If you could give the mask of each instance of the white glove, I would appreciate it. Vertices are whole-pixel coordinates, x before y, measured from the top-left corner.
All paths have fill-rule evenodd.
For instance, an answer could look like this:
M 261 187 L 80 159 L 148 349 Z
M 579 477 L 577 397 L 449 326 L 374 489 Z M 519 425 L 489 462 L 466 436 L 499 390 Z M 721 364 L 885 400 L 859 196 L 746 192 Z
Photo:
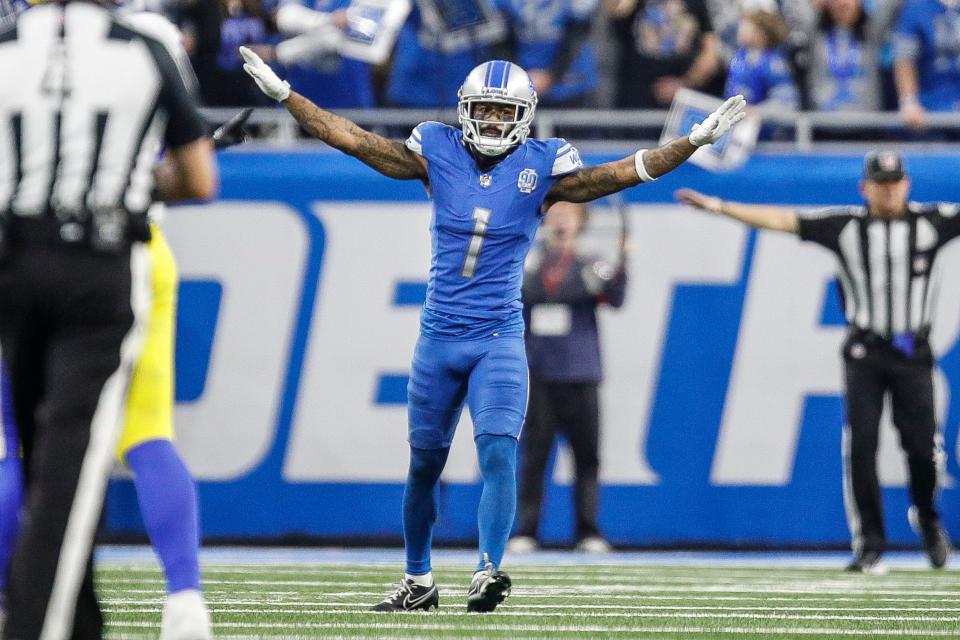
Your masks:
M 289 83 L 280 79 L 274 71 L 254 52 L 248 48 L 241 46 L 238 50 L 245 61 L 243 68 L 254 80 L 264 94 L 280 102 L 286 100 L 291 92 Z
M 726 100 L 717 110 L 712 113 L 701 123 L 694 125 L 688 137 L 691 143 L 698 147 L 716 142 L 735 124 L 744 118 L 746 102 L 742 95 L 736 95 Z

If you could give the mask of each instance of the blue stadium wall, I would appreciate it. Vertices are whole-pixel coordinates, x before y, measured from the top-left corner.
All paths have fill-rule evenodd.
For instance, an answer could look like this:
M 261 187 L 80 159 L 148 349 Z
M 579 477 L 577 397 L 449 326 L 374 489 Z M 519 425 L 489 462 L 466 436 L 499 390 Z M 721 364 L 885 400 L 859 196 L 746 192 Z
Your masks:
M 178 442 L 199 481 L 203 535 L 210 539 L 400 541 L 400 505 L 405 467 L 405 380 L 429 263 L 429 204 L 419 183 L 390 181 L 350 158 L 323 152 L 234 151 L 221 155 L 222 199 L 214 206 L 172 208 L 164 225 L 181 267 L 176 369 Z M 621 545 L 828 546 L 848 541 L 842 496 L 840 359 L 843 320 L 828 253 L 793 238 L 751 231 L 723 219 L 680 209 L 671 201 L 674 189 L 688 185 L 728 199 L 812 206 L 858 202 L 859 155 L 759 155 L 735 173 L 715 174 L 690 166 L 626 193 L 635 248 L 627 306 L 602 316 L 605 360 L 601 527 L 611 540 Z M 945 254 L 946 277 L 933 340 L 939 359 L 937 386 L 947 457 L 942 505 L 947 527 L 960 533 L 957 450 L 960 365 L 960 251 Z M 441 490 L 441 512 L 435 540 L 468 544 L 475 540 L 478 477 L 465 415 Z M 885 424 L 881 460 L 889 535 L 894 543 L 915 543 L 906 521 L 907 493 L 894 430 Z M 909 155 L 914 200 L 960 200 L 960 157 L 943 155 Z M 562 545 L 573 537 L 569 457 L 560 451 L 546 498 L 542 528 L 545 541 Z M 112 482 L 105 511 L 107 533 L 123 536 L 143 531 L 132 482 L 120 472 Z M 613 158 L 595 155 L 584 158 L 590 164 Z

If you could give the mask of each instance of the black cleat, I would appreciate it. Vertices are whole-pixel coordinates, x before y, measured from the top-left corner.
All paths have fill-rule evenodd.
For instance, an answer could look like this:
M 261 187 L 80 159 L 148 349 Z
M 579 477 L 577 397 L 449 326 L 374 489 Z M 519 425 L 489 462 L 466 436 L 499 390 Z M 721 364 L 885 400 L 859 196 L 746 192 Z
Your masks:
M 877 551 L 868 550 L 857 554 L 851 562 L 846 566 L 846 571 L 874 575 L 885 575 L 888 571 L 886 566 L 882 561 L 882 554 Z
M 911 527 L 922 539 L 924 549 L 933 568 L 943 568 L 949 560 L 953 550 L 947 533 L 940 523 L 938 518 L 925 521 L 921 521 L 918 510 L 915 506 L 911 506 L 908 511 L 908 520 Z
M 946 565 L 952 553 L 952 550 L 947 533 L 943 527 L 938 524 L 931 525 L 922 527 L 922 536 L 924 548 L 932 567 L 937 569 L 942 568 Z
M 432 608 L 439 609 L 439 593 L 436 585 L 424 586 L 418 585 L 408 579 L 404 578 L 393 592 L 386 597 L 383 601 L 373 606 L 368 610 L 376 612 L 403 612 L 420 610 L 428 611 Z
M 486 562 L 484 571 L 475 574 L 468 591 L 467 608 L 468 612 L 491 612 L 510 595 L 512 582 L 509 576 L 503 571 L 494 571 L 493 566 L 486 554 L 483 555 Z

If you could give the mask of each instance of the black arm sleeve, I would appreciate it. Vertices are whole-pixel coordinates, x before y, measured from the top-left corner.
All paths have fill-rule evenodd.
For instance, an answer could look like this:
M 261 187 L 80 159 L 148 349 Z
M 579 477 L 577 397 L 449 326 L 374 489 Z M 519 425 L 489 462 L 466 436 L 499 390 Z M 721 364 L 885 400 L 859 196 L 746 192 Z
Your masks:
M 165 140 L 167 148 L 176 148 L 192 142 L 207 135 L 208 127 L 198 110 L 198 105 L 194 95 L 185 84 L 184 79 L 177 65 L 165 47 L 160 43 L 150 38 L 144 38 L 156 63 L 162 79 L 162 87 L 159 102 L 162 109 L 166 110 L 168 118 Z
M 560 82 L 577 58 L 588 39 L 591 28 L 591 21 L 586 20 L 582 21 L 573 21 L 567 24 L 558 52 L 551 64 L 550 72 L 555 82 Z
M 832 208 L 798 215 L 799 230 L 798 234 L 801 240 L 815 243 L 835 251 L 839 249 L 839 237 L 842 230 L 854 216 L 847 208 Z
M 514 25 L 514 21 L 506 11 L 502 11 L 507 30 L 503 38 L 489 46 L 489 53 L 492 58 L 504 60 L 516 60 L 519 46 L 517 33 Z
M 698 26 L 701 33 L 701 37 L 706 34 L 714 31 L 711 17 L 705 0 L 688 0 L 688 6 L 690 11 L 698 22 Z
M 626 270 L 623 265 L 616 271 L 614 275 L 604 288 L 604 301 L 612 307 L 619 308 L 624 304 L 628 279 Z
M 960 204 L 954 203 L 940 203 L 937 208 L 937 213 L 939 218 L 937 226 L 939 237 L 940 246 L 960 236 Z

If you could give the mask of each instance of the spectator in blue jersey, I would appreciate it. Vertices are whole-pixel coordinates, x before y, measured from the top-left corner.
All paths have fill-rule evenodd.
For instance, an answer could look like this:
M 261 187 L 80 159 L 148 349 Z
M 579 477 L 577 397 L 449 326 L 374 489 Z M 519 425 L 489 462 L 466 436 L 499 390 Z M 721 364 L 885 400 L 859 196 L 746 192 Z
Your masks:
M 586 205 L 562 202 L 552 206 L 545 218 L 546 240 L 544 250 L 536 259 L 529 260 L 525 270 L 523 289 L 526 348 L 530 372 L 528 412 L 522 435 L 517 532 L 508 545 L 508 551 L 520 553 L 534 550 L 539 546 L 538 535 L 546 472 L 557 436 L 563 434 L 574 457 L 575 549 L 582 552 L 606 553 L 611 549 L 598 527 L 598 486 L 600 427 L 599 385 L 602 379 L 602 370 L 597 310 L 603 303 L 618 308 L 623 305 L 627 281 L 623 243 L 619 261 L 615 264 L 578 252 L 578 241 L 587 217 Z
M 807 82 L 813 108 L 826 111 L 871 111 L 880 109 L 881 99 L 879 53 L 889 21 L 882 19 L 883 12 L 868 14 L 861 0 L 826 0 L 820 13 L 819 22 L 810 42 L 810 68 Z
M 798 109 L 798 92 L 787 61 L 779 48 L 787 36 L 786 24 L 780 15 L 765 11 L 753 11 L 742 16 L 739 24 L 737 40 L 739 46 L 730 65 L 725 92 L 726 96 L 742 94 L 750 105 L 788 109 Z
M 598 0 L 501 0 L 501 5 L 508 17 L 515 51 L 512 58 L 528 71 L 542 104 L 551 106 L 592 107 L 592 99 L 599 82 L 597 63 L 589 38 L 592 20 L 599 6 Z
M 303 96 L 334 108 L 373 108 L 375 104 L 370 64 L 341 56 L 337 51 L 338 32 L 347 26 L 346 12 L 351 0 L 281 0 L 276 15 L 277 26 L 286 39 L 276 47 L 277 59 L 284 68 L 289 81 Z
M 895 33 L 895 79 L 901 115 L 906 125 L 915 131 L 925 128 L 927 111 L 947 112 L 960 109 L 960 3 L 955 0 L 904 0 Z
M 185 46 L 191 58 L 199 83 L 202 103 L 208 106 L 254 106 L 266 104 L 261 95 L 250 87 L 244 76 L 241 59 L 237 53 L 238 47 L 242 45 L 254 47 L 264 58 L 273 59 L 273 23 L 259 0 L 191 0 L 182 7 L 180 22 L 185 35 Z
M 744 12 L 761 10 L 775 12 L 783 16 L 789 32 L 787 40 L 791 51 L 803 49 L 808 33 L 815 27 L 817 16 L 813 5 L 824 0 L 742 0 L 735 2 L 728 0 L 706 0 L 714 29 L 719 39 L 721 56 L 727 68 L 739 46 L 737 42 L 737 33 L 740 19 Z
M 483 61 L 502 53 L 507 34 L 506 21 L 492 0 L 417 0 L 398 36 L 387 86 L 387 100 L 391 106 L 412 108 L 453 107 L 457 104 L 457 88 L 469 71 Z M 449 10 L 439 11 L 439 5 L 446 5 Z
M 464 404 L 468 405 L 474 426 L 474 441 L 483 486 L 478 507 L 479 560 L 467 591 L 467 611 L 492 612 L 510 593 L 512 581 L 500 566 L 515 514 L 517 441 L 526 412 L 527 372 L 521 294 L 524 261 L 544 211 L 557 201 L 587 202 L 657 178 L 680 165 L 702 145 L 714 143 L 745 115 L 743 97 L 731 98 L 688 134 L 656 149 L 642 150 L 619 160 L 584 169 L 578 151 L 563 139 L 528 140 L 538 98 L 528 74 L 516 64 L 500 60 L 485 62 L 469 72 L 458 92 L 459 129 L 433 121 L 417 125 L 404 143 L 388 140 L 320 107 L 295 92 L 251 51 L 241 48 L 246 70 L 265 93 L 281 103 L 309 133 L 390 178 L 421 181 L 434 203 L 430 226 L 432 254 L 426 297 L 408 385 L 409 468 L 401 510 L 407 563 L 401 584 L 371 609 L 380 612 L 427 610 L 439 607 L 439 592 L 431 568 L 432 534 L 438 508 L 436 491 Z
M 717 86 L 718 73 L 721 69 L 718 38 L 714 32 L 705 0 L 604 0 L 606 12 L 610 16 L 619 51 L 616 106 L 620 108 L 660 109 L 669 107 L 677 91 L 682 87 L 718 94 L 723 85 Z

